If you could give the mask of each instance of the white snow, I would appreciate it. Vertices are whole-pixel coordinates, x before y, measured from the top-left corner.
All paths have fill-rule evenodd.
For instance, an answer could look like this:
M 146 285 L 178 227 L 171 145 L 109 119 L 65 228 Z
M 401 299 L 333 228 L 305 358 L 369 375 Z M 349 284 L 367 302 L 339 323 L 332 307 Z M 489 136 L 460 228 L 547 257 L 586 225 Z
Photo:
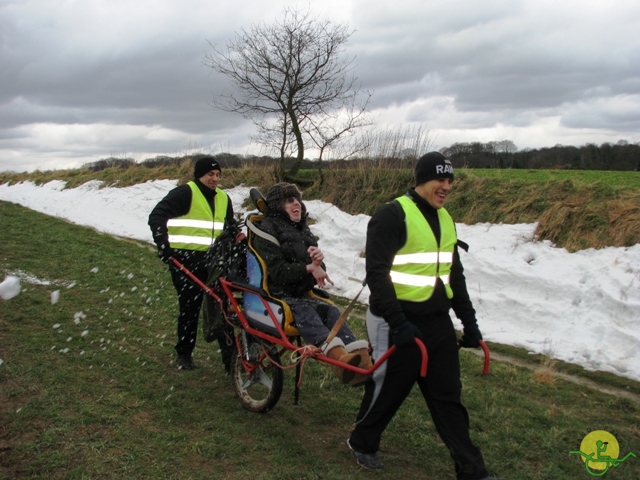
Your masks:
M 19 294 L 21 290 L 20 280 L 17 276 L 9 275 L 0 283 L 0 298 L 5 300 L 9 300 Z
M 640 381 L 640 244 L 627 248 L 590 249 L 571 254 L 546 242 L 534 242 L 535 224 L 478 224 L 473 226 L 457 224 L 459 238 L 470 244 L 470 251 L 461 253 L 470 294 L 476 308 L 479 325 L 485 340 L 521 347 L 533 353 L 540 353 L 593 370 L 602 370 Z M 166 193 L 177 185 L 177 181 L 159 180 L 124 188 L 102 187 L 99 181 L 89 182 L 77 188 L 65 189 L 63 181 L 53 181 L 41 186 L 28 182 L 0 185 L 0 199 L 20 204 L 28 208 L 115 235 L 151 242 L 152 238 L 147 222 L 149 212 Z M 306 202 L 310 215 L 317 222 L 310 228 L 319 238 L 319 244 L 324 253 L 329 274 L 335 283 L 329 292 L 352 299 L 362 286 L 349 278 L 364 279 L 364 259 L 360 256 L 364 248 L 368 216 L 346 214 L 333 205 L 314 200 Z M 240 186 L 228 190 L 236 212 L 245 213 L 240 204 L 248 197 L 249 187 Z M 365 288 L 359 299 L 366 303 L 369 291 Z M 4 298 L 9 287 L 3 287 L 0 293 Z

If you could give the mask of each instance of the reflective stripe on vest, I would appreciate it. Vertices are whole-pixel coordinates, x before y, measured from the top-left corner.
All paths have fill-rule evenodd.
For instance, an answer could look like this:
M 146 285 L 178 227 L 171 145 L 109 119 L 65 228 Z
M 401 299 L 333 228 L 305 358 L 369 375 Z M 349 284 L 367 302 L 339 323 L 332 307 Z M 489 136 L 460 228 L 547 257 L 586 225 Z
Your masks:
M 438 277 L 443 282 L 448 298 L 453 298 L 453 292 L 450 286 L 450 276 L 453 254 L 457 239 L 454 222 L 444 207 L 437 210 L 441 231 L 440 247 L 428 222 L 413 201 L 407 195 L 396 199 L 404 210 L 407 235 L 406 244 L 396 253 L 390 273 L 398 299 L 417 302 L 428 300 L 432 296 Z
M 190 209 L 186 215 L 172 219 L 167 222 L 169 237 L 169 242 L 172 248 L 180 249 L 206 251 L 223 229 L 229 200 L 227 194 L 218 188 L 214 197 L 215 217 L 207 200 L 194 182 L 188 182 L 192 192 L 192 197 Z

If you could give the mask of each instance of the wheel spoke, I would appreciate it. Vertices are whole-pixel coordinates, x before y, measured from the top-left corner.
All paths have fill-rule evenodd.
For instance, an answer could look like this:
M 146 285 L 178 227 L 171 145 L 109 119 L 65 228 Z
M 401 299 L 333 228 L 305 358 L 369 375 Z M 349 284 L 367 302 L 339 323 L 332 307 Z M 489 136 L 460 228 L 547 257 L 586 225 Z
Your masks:
M 272 383 L 271 378 L 267 375 L 263 369 L 264 368 L 258 368 L 254 373 L 254 374 L 256 378 L 256 382 L 259 382 L 270 390 L 272 387 Z

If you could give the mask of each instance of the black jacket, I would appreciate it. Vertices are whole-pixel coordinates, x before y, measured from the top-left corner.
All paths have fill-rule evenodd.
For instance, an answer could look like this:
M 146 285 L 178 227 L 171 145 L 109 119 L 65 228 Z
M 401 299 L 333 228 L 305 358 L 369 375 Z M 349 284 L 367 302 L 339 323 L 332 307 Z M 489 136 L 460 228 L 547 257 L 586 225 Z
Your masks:
M 276 238 L 280 242 L 280 246 L 258 236 L 254 237 L 253 244 L 255 248 L 267 265 L 269 290 L 272 295 L 280 297 L 282 296 L 299 297 L 313 288 L 317 284 L 312 274 L 307 272 L 306 266 L 312 262 L 307 250 L 310 246 L 317 246 L 317 241 L 307 224 L 305 215 L 299 223 L 292 222 L 284 211 L 268 211 L 265 217 L 258 225 L 260 229 Z
M 191 187 L 187 184 L 183 184 L 171 190 L 154 208 L 149 215 L 148 224 L 150 226 L 154 242 L 155 242 L 159 249 L 162 245 L 169 245 L 168 234 L 167 221 L 172 218 L 180 217 L 187 214 L 191 208 L 192 194 Z M 174 250 L 179 261 L 184 260 L 198 263 L 204 260 L 206 256 L 206 252 L 187 250 Z M 196 178 L 194 181 L 207 200 L 214 214 L 214 199 L 218 189 L 212 190 L 200 182 Z M 236 224 L 234 217 L 232 202 L 229 199 L 225 220 L 225 229 Z
M 450 283 L 454 296 L 451 300 L 447 298 L 445 288 L 441 281 L 437 282 L 434 292 L 431 298 L 423 302 L 413 302 L 398 300 L 390 277 L 390 271 L 395 254 L 406 242 L 407 236 L 403 210 L 398 202 L 394 201 L 382 206 L 371 219 L 367 227 L 366 250 L 366 279 L 371 293 L 369 304 L 372 312 L 388 321 L 402 313 L 414 320 L 418 318 L 425 322 L 431 314 L 447 313 L 452 307 L 458 318 L 462 320 L 475 317 L 475 311 L 470 300 L 457 246 L 454 252 Z M 407 194 L 415 203 L 428 222 L 439 244 L 441 232 L 436 209 L 432 207 L 412 189 Z

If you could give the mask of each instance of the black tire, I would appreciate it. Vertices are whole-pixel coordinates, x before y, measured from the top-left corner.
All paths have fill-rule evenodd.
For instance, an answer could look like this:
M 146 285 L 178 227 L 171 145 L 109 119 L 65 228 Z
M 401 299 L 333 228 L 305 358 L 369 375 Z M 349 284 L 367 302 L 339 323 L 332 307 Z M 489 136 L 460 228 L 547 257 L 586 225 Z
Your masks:
M 239 353 L 235 354 L 232 360 L 231 372 L 233 376 L 234 388 L 244 407 L 249 410 L 258 413 L 265 413 L 269 411 L 277 404 L 282 392 L 284 375 L 282 370 L 277 364 L 281 364 L 279 352 L 274 348 L 270 348 L 257 340 L 248 338 L 249 363 L 253 370 L 250 374 L 245 370 Z

